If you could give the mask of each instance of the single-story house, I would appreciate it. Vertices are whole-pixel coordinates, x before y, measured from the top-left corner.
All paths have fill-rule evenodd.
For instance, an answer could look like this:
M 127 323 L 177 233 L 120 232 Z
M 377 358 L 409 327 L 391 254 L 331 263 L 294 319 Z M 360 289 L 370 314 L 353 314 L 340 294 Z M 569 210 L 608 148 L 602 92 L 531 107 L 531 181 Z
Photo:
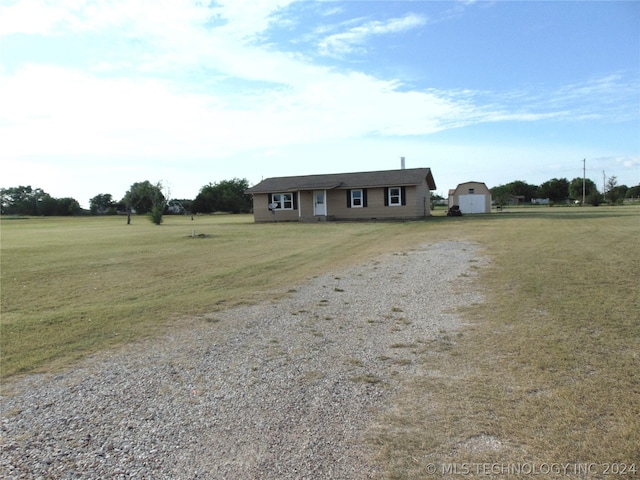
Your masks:
M 459 206 L 460 210 L 463 214 L 486 213 L 491 213 L 491 193 L 485 183 L 481 182 L 470 181 L 458 185 L 455 189 L 449 190 L 448 201 L 449 208 L 455 205 Z
M 267 178 L 245 192 L 253 196 L 253 210 L 255 222 L 287 221 L 367 220 L 400 219 L 417 219 L 431 216 L 430 191 L 437 189 L 430 168 L 397 169 L 396 170 Z

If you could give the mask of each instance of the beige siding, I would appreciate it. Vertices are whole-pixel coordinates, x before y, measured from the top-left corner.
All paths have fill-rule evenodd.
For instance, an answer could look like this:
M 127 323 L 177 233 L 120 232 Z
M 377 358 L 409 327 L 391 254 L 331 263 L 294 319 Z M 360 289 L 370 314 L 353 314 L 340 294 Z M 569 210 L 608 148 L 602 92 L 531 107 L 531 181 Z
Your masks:
M 310 221 L 314 220 L 313 191 L 299 191 L 299 201 L 298 206 L 300 210 L 300 221 Z
M 367 188 L 367 207 L 349 208 L 347 201 L 347 189 L 332 189 L 326 191 L 326 197 L 327 217 L 318 217 L 314 216 L 313 191 L 302 191 L 293 193 L 297 196 L 297 210 L 277 210 L 274 215 L 268 209 L 268 194 L 254 194 L 253 204 L 254 208 L 254 218 L 256 222 L 291 221 L 302 221 L 309 222 L 321 220 L 362 220 L 385 219 L 416 219 L 431 215 L 430 206 L 430 192 L 426 183 L 422 185 L 405 187 L 406 205 L 396 206 L 385 206 L 385 188 Z
M 298 221 L 299 217 L 298 210 L 277 210 L 274 215 L 268 208 L 269 198 L 269 194 L 254 194 L 253 200 L 254 216 L 255 222 L 291 221 Z
M 420 218 L 430 215 L 430 203 L 428 200 L 425 209 L 424 202 L 424 192 L 427 191 L 427 199 L 429 198 L 428 189 L 426 186 L 408 186 L 405 188 L 406 200 L 406 205 L 398 206 L 385 206 L 385 188 L 371 188 L 367 189 L 367 207 L 355 208 L 351 208 L 347 207 L 347 190 L 332 190 L 328 192 L 328 215 L 338 220 L 347 220 L 354 219 L 358 220 L 379 219 Z
M 430 191 L 426 183 L 421 185 L 417 185 L 414 192 L 415 197 L 413 203 L 415 206 L 415 216 L 420 217 L 431 216 L 431 202 Z

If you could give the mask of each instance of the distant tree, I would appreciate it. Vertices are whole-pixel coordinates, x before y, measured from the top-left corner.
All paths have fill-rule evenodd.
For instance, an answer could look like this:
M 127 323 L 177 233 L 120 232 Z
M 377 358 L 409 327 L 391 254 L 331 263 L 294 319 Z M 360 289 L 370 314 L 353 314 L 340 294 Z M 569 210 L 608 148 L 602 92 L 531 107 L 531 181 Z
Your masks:
M 607 182 L 607 199 L 614 205 L 622 205 L 629 189 L 626 185 L 618 185 L 617 178 L 614 185 Z M 617 177 L 611 177 L 611 179 L 615 179 Z
M 441 195 L 430 192 L 430 198 L 431 208 L 433 209 L 437 205 L 446 205 L 446 201 L 444 197 Z
M 603 199 L 603 197 L 601 193 L 596 190 L 592 190 L 586 199 L 586 202 L 594 206 L 598 206 L 602 203 Z
M 529 184 L 526 182 L 517 180 L 508 184 L 510 188 L 512 195 L 519 196 L 523 196 L 526 203 L 530 202 L 532 198 L 537 198 L 538 194 L 539 187 L 537 185 Z
M 613 205 L 622 203 L 628 189 L 627 185 L 618 185 L 617 178 L 616 176 L 612 176 L 607 179 L 606 186 L 605 200 L 606 200 Z
M 0 189 L 0 202 L 3 214 L 22 215 L 42 215 L 40 204 L 43 200 L 45 196 L 49 196 L 42 189 L 38 188 L 34 189 L 30 185 L 26 186 L 22 186 Z
M 532 198 L 536 198 L 538 195 L 539 186 L 530 184 L 520 180 L 516 180 L 507 184 L 494 187 L 491 190 L 492 196 L 497 204 L 506 205 L 511 196 L 524 197 L 524 202 L 529 203 Z
M 626 195 L 627 198 L 633 198 L 635 199 L 640 198 L 640 183 L 639 185 L 628 188 Z
M 217 198 L 218 194 L 213 183 L 209 183 L 201 188 L 198 194 L 192 204 L 192 211 L 195 213 L 212 213 L 219 202 Z
M 583 178 L 575 177 L 569 184 L 569 198 L 576 200 L 582 200 L 583 192 Z M 597 192 L 597 188 L 595 183 L 590 179 L 584 179 L 585 193 L 585 197 L 588 197 L 593 191 Z
M 115 213 L 115 207 L 116 205 L 113 199 L 111 194 L 99 194 L 90 199 L 89 203 L 90 207 L 90 211 L 92 215 L 100 214 Z
M 225 180 L 215 184 L 210 183 L 202 187 L 198 195 L 193 202 L 192 207 L 194 213 L 211 213 L 217 211 L 229 212 L 234 213 L 249 212 L 251 208 L 251 200 L 250 196 L 244 193 L 249 187 L 248 180 L 235 178 L 231 180 Z
M 160 224 L 162 221 L 162 216 L 167 200 L 162 191 L 162 182 L 154 184 L 148 181 L 134 183 L 124 196 L 123 201 L 127 206 L 129 214 L 127 223 L 130 223 L 130 212 L 135 209 L 136 213 L 145 214 L 150 214 L 153 223 Z
M 80 205 L 75 199 L 67 197 L 58 199 L 51 196 L 39 188 L 34 189 L 30 186 L 20 186 L 18 187 L 6 188 L 0 189 L 0 203 L 3 214 L 23 215 L 46 216 L 63 215 L 61 216 L 76 215 L 82 212 Z
M 549 198 L 553 202 L 561 202 L 566 200 L 569 196 L 569 181 L 565 178 L 554 178 L 540 185 L 539 194 L 540 198 Z
M 37 197 L 37 215 L 44 216 L 53 216 L 57 215 L 58 207 L 58 203 L 55 198 L 52 197 L 48 194 L 44 193 L 43 195 Z
M 83 212 L 78 201 L 73 198 L 67 197 L 62 198 L 54 199 L 56 204 L 55 209 L 55 215 L 62 216 L 68 216 L 77 215 Z

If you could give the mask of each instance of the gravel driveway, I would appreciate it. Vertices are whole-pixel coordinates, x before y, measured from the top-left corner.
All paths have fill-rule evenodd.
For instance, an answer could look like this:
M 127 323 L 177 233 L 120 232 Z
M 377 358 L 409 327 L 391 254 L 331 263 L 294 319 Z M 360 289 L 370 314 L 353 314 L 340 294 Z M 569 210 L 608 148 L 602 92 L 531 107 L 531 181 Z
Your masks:
M 383 469 L 376 461 L 376 451 L 363 440 L 363 435 L 379 413 L 392 406 L 400 378 L 420 374 L 412 361 L 411 348 L 460 325 L 454 307 L 482 300 L 471 288 L 478 266 L 485 264 L 476 245 L 453 241 L 416 247 L 341 271 L 316 277 L 273 303 L 236 308 L 202 317 L 192 328 L 88 358 L 70 370 L 54 375 L 31 375 L 12 384 L 13 395 L 1 397 L 0 478 L 271 479 L 365 479 L 382 477 Z

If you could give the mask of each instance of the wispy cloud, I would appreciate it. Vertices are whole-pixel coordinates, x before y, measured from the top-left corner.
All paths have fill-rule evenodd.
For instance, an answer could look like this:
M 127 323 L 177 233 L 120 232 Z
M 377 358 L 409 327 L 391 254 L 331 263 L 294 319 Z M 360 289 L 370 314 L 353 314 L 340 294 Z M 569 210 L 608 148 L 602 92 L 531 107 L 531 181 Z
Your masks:
M 552 85 L 532 86 L 527 89 L 509 92 L 497 92 L 490 95 L 493 101 L 500 102 L 504 108 L 511 112 L 528 112 L 536 115 L 540 115 L 540 119 L 553 118 L 568 120 L 605 120 L 609 122 L 618 122 L 639 119 L 640 92 L 637 87 L 640 82 L 637 72 L 618 72 L 613 74 L 603 75 L 564 85 Z
M 397 33 L 413 29 L 423 25 L 427 23 L 427 18 L 423 16 L 410 13 L 402 17 L 389 19 L 385 21 L 369 21 L 361 25 L 350 28 L 346 31 L 330 35 L 322 39 L 319 43 L 319 50 L 322 55 L 339 56 L 355 51 L 365 51 L 365 43 L 372 37 Z
M 0 72 L 0 115 L 4 152 L 15 157 L 38 154 L 126 154 L 157 158 L 178 157 L 199 158 L 222 157 L 240 152 L 335 139 L 373 135 L 384 137 L 427 135 L 447 129 L 488 122 L 530 122 L 632 114 L 633 81 L 623 74 L 606 76 L 577 84 L 529 91 L 493 92 L 466 90 L 453 91 L 411 88 L 394 79 L 380 79 L 370 73 L 338 70 L 277 49 L 274 45 L 260 43 L 260 35 L 286 15 L 286 8 L 293 0 L 265 0 L 249 7 L 243 2 L 221 0 L 211 8 L 198 1 L 157 2 L 153 0 L 64 1 L 53 3 L 31 0 L 0 9 L 0 33 L 8 34 L 17 31 L 54 35 L 73 35 L 87 30 L 104 37 L 104 43 L 120 45 L 121 35 L 126 42 L 141 43 L 144 49 L 124 48 L 96 58 L 92 70 L 48 65 L 19 65 L 11 75 Z M 360 20 L 343 31 L 326 36 L 319 45 L 325 54 L 340 55 L 366 46 L 372 38 L 412 30 L 430 22 L 426 16 L 407 14 L 382 21 Z M 29 24 L 28 17 L 38 20 Z

